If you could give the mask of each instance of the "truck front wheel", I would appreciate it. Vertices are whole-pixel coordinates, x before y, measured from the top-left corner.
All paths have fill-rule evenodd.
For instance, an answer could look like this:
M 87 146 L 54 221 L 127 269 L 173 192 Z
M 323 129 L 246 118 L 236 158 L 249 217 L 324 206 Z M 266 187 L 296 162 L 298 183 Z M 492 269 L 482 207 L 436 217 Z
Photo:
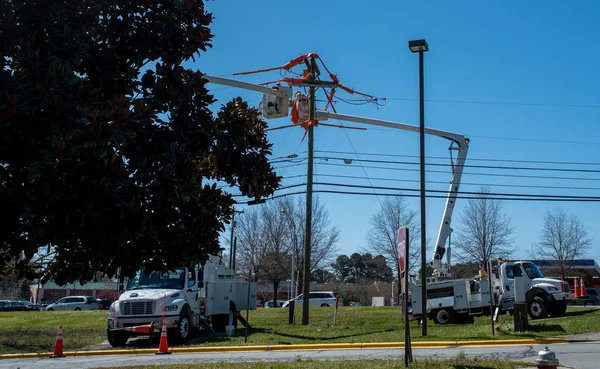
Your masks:
M 548 314 L 548 310 L 546 304 L 542 298 L 538 296 L 534 296 L 528 306 L 528 311 L 530 316 L 533 320 L 546 318 Z
M 113 347 L 118 347 L 125 346 L 127 342 L 128 338 L 128 336 L 127 332 L 122 331 L 118 330 L 114 330 L 114 331 L 109 329 L 108 331 L 107 329 L 107 337 L 109 344 Z
M 174 342 L 178 343 L 182 343 L 186 342 L 189 338 L 191 331 L 191 323 L 188 314 L 186 310 L 182 310 L 180 314 L 179 320 L 176 328 L 171 329 L 171 332 L 170 332 Z

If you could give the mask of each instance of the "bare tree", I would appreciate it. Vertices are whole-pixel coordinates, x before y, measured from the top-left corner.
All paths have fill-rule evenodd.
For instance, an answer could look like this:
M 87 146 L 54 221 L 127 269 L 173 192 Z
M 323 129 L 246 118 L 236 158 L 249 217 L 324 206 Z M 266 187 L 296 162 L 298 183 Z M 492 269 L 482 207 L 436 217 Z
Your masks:
M 397 272 L 399 269 L 397 245 L 396 238 L 397 231 L 402 225 L 407 225 L 409 230 L 409 252 L 410 250 L 408 270 L 414 270 L 415 266 L 419 263 L 419 256 L 421 251 L 420 238 L 420 229 L 416 212 L 408 207 L 405 199 L 401 196 L 396 197 L 387 197 L 382 201 L 380 210 L 372 218 L 370 222 L 371 228 L 367 236 L 368 246 L 375 254 L 383 255 L 390 263 L 392 268 Z
M 311 255 L 310 270 L 312 272 L 320 268 L 327 267 L 333 260 L 338 250 L 337 245 L 339 240 L 340 230 L 331 224 L 331 219 L 327 211 L 320 202 L 318 197 L 313 198 L 312 215 L 311 246 Z M 288 241 L 292 248 L 291 252 L 294 254 L 296 274 L 296 286 L 299 290 L 303 284 L 302 277 L 302 273 L 304 262 L 304 242 L 306 218 L 305 209 L 305 200 L 301 197 L 283 198 L 279 203 L 281 213 L 288 225 Z
M 497 257 L 508 258 L 517 249 L 513 244 L 513 229 L 510 220 L 502 210 L 502 203 L 497 200 L 489 199 L 489 188 L 482 187 L 477 199 L 469 200 L 467 207 L 461 215 L 459 219 L 459 225 L 456 231 L 455 249 L 459 258 L 466 262 L 476 262 L 485 265 L 493 257 Z
M 545 215 L 541 234 L 539 242 L 534 248 L 537 258 L 552 260 L 556 262 L 556 266 L 559 270 L 561 275 L 565 276 L 569 276 L 573 260 L 584 257 L 592 242 L 585 226 L 576 215 L 569 215 L 562 207 L 548 211 Z
M 263 278 L 270 276 L 277 277 L 270 280 L 276 294 L 279 283 L 283 280 L 282 274 L 291 275 L 292 255 L 295 261 L 297 286 L 301 287 L 301 272 L 303 268 L 303 248 L 304 240 L 305 208 L 302 199 L 285 198 L 274 201 L 270 201 L 259 207 L 251 207 L 243 214 L 239 216 L 235 231 L 238 241 L 237 246 L 239 258 L 237 265 L 242 271 L 259 271 L 259 275 Z M 313 202 L 313 215 L 311 245 L 311 271 L 327 265 L 337 251 L 336 245 L 339 239 L 339 229 L 331 225 L 330 216 L 316 198 Z M 273 267 L 277 264 L 272 262 L 274 254 L 282 260 L 291 260 L 283 266 L 278 266 L 278 270 L 265 270 Z

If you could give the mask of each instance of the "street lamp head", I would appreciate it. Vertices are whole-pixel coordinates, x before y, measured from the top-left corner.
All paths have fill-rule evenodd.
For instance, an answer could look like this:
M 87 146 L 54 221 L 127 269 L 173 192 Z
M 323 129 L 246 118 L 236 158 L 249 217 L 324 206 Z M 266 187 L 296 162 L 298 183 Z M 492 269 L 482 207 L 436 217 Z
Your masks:
M 422 39 L 420 40 L 415 40 L 409 41 L 408 46 L 410 50 L 414 53 L 421 52 L 427 52 L 428 50 L 428 45 L 426 41 L 427 40 Z

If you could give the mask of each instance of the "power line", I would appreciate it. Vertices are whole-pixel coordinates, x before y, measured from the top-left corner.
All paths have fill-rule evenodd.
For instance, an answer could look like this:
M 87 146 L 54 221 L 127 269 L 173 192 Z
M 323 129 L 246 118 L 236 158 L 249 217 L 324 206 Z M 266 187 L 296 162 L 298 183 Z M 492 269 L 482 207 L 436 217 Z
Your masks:
M 515 102 L 491 101 L 463 100 L 435 99 L 424 100 L 428 102 L 443 103 L 468 104 L 487 105 L 499 105 L 522 106 L 554 107 L 577 108 L 587 108 L 596 109 L 600 108 L 600 105 L 588 104 L 565 104 L 543 103 Z M 419 99 L 413 98 L 390 97 L 388 98 L 379 98 L 391 101 L 416 101 Z
M 522 167 L 495 166 L 487 165 L 479 165 L 463 164 L 462 167 L 465 168 L 493 169 L 506 170 L 520 170 L 543 171 L 562 171 L 567 172 L 590 173 L 600 173 L 600 170 L 588 169 L 557 168 Z M 386 164 L 403 165 L 420 165 L 416 162 L 384 160 L 364 159 L 350 159 L 361 162 Z M 337 160 L 344 161 L 349 160 L 348 158 L 334 157 L 315 157 L 315 159 L 328 160 Z M 441 166 L 445 167 L 452 166 L 459 166 L 459 164 L 425 163 L 429 166 Z
M 486 200 L 509 201 L 533 201 L 540 202 L 538 201 L 553 202 L 573 202 L 586 203 L 588 202 L 593 203 L 600 202 L 600 200 L 590 199 L 555 198 L 528 198 L 494 197 L 470 196 L 464 196 L 458 195 L 457 198 L 467 200 Z M 378 193 L 366 192 L 344 191 L 316 189 L 313 193 L 324 193 L 339 194 L 361 196 L 375 196 L 398 197 L 398 196 L 414 198 L 419 198 L 420 194 L 410 194 L 388 193 L 376 192 Z M 306 191 L 299 191 L 295 192 L 275 195 L 268 198 L 270 200 L 284 197 L 300 195 L 306 193 Z M 433 198 L 446 199 L 448 196 L 438 195 L 426 195 L 426 198 Z M 236 202 L 239 204 L 248 204 L 248 202 Z
M 474 158 L 468 158 L 469 161 L 478 161 L 501 162 L 523 163 L 538 164 L 547 164 L 570 165 L 585 165 L 600 166 L 600 162 L 580 162 L 558 161 L 525 160 L 505 159 Z M 355 153 L 362 156 L 399 157 L 414 158 L 419 158 L 419 155 L 398 154 L 370 153 Z M 315 153 L 345 154 L 353 154 L 352 152 L 344 151 L 318 150 L 315 150 Z M 429 159 L 448 159 L 447 157 L 437 156 L 428 156 Z M 297 154 L 303 154 L 306 152 L 301 152 Z
M 483 173 L 463 172 L 463 175 L 489 176 L 502 177 L 530 178 L 541 179 L 573 180 L 592 181 L 599 181 L 600 179 L 594 178 L 570 177 L 541 176 L 537 176 L 521 174 L 507 174 L 487 173 Z M 362 166 L 365 168 L 377 169 L 386 170 L 405 171 L 418 172 L 418 169 L 402 168 L 395 168 L 375 166 Z M 322 163 L 317 163 L 320 165 L 334 166 L 341 167 L 350 167 L 346 164 Z M 428 170 L 425 172 L 432 173 L 441 173 L 448 174 L 448 171 L 432 170 Z
M 483 183 L 461 182 L 459 186 L 478 186 L 501 187 L 529 188 L 552 189 L 575 190 L 600 190 L 600 187 L 588 187 L 566 186 L 552 186 L 530 185 L 495 184 L 491 183 Z M 371 177 L 372 180 L 379 181 L 407 182 L 416 183 L 420 183 L 420 180 L 401 179 L 393 178 Z M 333 174 L 319 174 L 323 177 L 329 177 L 353 179 L 366 180 L 364 177 Z M 444 184 L 449 185 L 450 181 L 428 181 L 425 183 L 436 184 Z M 291 179 L 303 176 L 304 175 L 295 175 L 293 176 L 285 177 L 285 179 Z
M 518 197 L 529 198 L 533 197 L 538 198 L 562 198 L 583 199 L 600 201 L 600 197 L 596 196 L 585 196 L 563 195 L 530 194 L 514 193 L 498 193 L 488 192 L 483 195 L 492 196 Z M 378 186 L 371 186 L 347 184 L 326 182 L 318 183 L 321 185 L 343 187 L 367 189 L 390 190 L 400 191 L 419 192 L 419 189 L 407 188 L 401 188 Z M 457 194 L 462 195 L 482 195 L 482 192 L 464 191 L 458 191 Z M 435 193 L 448 193 L 448 190 L 437 190 L 427 189 L 426 192 Z
M 553 201 L 567 201 L 600 202 L 600 196 L 586 196 L 564 195 L 533 194 L 525 193 L 501 193 L 491 192 L 485 193 L 470 191 L 457 191 L 458 198 L 469 199 L 509 200 L 538 201 L 544 200 Z M 373 195 L 377 195 L 381 193 L 374 191 L 379 190 L 396 191 L 394 196 L 419 197 L 419 194 L 410 194 L 410 192 L 419 192 L 419 189 L 409 188 L 403 188 L 379 186 L 370 186 L 339 183 L 325 182 L 315 182 L 316 185 L 339 187 L 344 187 L 360 189 L 368 189 L 373 190 Z M 426 189 L 426 197 L 431 198 L 447 198 L 448 190 L 440 190 Z M 281 191 L 293 188 L 306 186 L 306 183 L 299 183 L 279 188 L 275 191 Z M 239 194 L 232 194 L 232 197 L 240 197 L 245 195 Z M 320 192 L 325 192 L 330 190 L 319 189 Z M 363 192 L 356 194 L 365 194 Z M 403 192 L 409 192 L 407 195 Z

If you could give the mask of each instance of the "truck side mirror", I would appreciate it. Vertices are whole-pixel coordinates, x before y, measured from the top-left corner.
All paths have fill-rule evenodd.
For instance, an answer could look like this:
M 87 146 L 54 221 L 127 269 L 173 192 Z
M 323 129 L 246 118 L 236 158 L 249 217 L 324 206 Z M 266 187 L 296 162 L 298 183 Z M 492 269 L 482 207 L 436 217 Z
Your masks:
M 119 285 L 119 291 L 124 291 L 124 284 L 122 283 L 120 284 Z

